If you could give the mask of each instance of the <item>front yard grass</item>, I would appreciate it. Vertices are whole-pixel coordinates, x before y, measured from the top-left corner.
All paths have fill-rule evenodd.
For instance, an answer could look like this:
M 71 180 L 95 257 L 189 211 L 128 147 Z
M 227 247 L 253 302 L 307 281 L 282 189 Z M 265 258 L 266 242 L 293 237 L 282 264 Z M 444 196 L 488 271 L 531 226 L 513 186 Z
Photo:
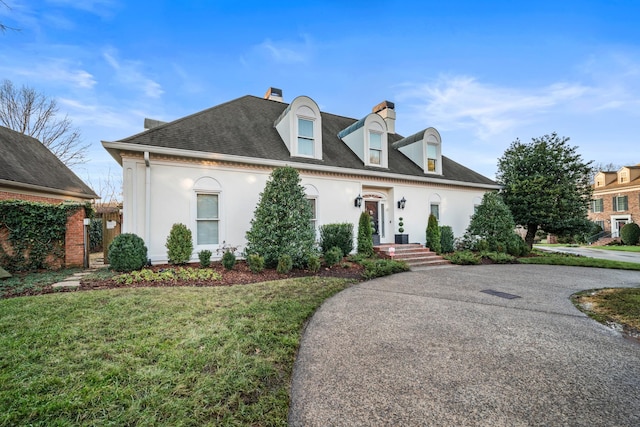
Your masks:
M 526 257 L 522 257 L 518 259 L 520 263 L 527 264 L 535 264 L 558 265 L 589 267 L 614 269 L 635 270 L 640 271 L 640 263 L 624 262 L 577 256 L 571 254 L 553 253 L 548 253 L 534 250 L 533 253 L 537 256 Z
M 334 278 L 305 277 L 247 285 L 224 287 L 139 288 L 53 294 L 0 300 L 0 425 L 60 426 L 65 425 L 164 425 L 168 426 L 239 425 L 264 426 L 286 425 L 289 402 L 289 388 L 294 359 L 304 323 L 324 300 L 350 285 L 353 280 Z
M 607 250 L 614 251 L 635 252 L 640 252 L 640 246 L 626 246 L 622 245 L 624 246 L 590 246 L 588 247 L 594 249 Z
M 607 289 L 584 291 L 576 294 L 572 296 L 572 300 L 577 307 L 596 320 L 605 324 L 613 322 L 619 324 L 624 325 L 626 332 L 636 336 L 640 336 L 640 288 L 615 288 L 611 289 Z

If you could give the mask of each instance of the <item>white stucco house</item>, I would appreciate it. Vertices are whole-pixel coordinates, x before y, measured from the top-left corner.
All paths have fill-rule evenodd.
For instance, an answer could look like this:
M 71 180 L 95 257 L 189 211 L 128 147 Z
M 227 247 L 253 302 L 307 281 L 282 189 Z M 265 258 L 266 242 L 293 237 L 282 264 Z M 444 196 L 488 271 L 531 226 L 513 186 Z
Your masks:
M 143 132 L 121 140 L 101 143 L 123 168 L 123 231 L 137 234 L 145 240 L 152 263 L 167 262 L 165 243 L 172 225 L 178 222 L 186 224 L 192 231 L 194 238 L 194 262 L 200 250 L 209 249 L 214 253 L 224 243 L 245 247 L 245 236 L 261 193 L 272 170 L 281 166 L 291 166 L 297 169 L 313 209 L 315 226 L 339 222 L 352 222 L 356 231 L 360 213 L 364 210 L 370 213 L 375 224 L 376 237 L 382 243 L 394 243 L 400 216 L 409 241 L 424 243 L 429 213 L 435 213 L 441 225 L 451 225 L 456 236 L 461 236 L 484 193 L 500 187 L 495 182 L 444 156 L 447 146 L 436 129 L 428 127 L 407 137 L 396 134 L 394 104 L 386 101 L 374 107 L 372 113 L 358 120 L 321 111 L 314 99 L 301 95 L 288 104 L 283 102 L 282 90 L 271 88 L 264 97 L 245 96 L 168 123 L 146 119 Z

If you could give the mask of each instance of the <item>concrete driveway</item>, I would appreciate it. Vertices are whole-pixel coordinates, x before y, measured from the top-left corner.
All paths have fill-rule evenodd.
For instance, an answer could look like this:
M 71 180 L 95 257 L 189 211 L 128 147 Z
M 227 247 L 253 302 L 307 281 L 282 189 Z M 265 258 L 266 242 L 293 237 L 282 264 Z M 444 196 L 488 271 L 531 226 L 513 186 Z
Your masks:
M 331 298 L 316 312 L 305 331 L 294 370 L 289 425 L 296 426 L 526 426 L 532 425 L 603 426 L 640 426 L 640 343 L 628 339 L 587 317 L 573 307 L 568 297 L 578 290 L 615 286 L 640 286 L 640 272 L 571 267 L 516 265 L 459 266 L 404 273 L 359 284 Z M 482 290 L 500 291 L 503 295 L 492 295 Z

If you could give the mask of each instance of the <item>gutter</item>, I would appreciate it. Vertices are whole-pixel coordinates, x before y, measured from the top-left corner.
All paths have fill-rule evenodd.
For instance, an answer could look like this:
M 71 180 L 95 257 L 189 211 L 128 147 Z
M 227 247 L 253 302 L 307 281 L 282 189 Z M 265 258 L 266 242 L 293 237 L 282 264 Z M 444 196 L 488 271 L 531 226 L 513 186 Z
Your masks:
M 148 151 L 144 151 L 145 171 L 145 240 L 144 238 L 147 248 L 151 248 L 150 241 L 151 236 L 150 231 L 150 222 L 151 214 L 150 210 L 151 202 L 151 182 L 150 159 L 150 155 Z

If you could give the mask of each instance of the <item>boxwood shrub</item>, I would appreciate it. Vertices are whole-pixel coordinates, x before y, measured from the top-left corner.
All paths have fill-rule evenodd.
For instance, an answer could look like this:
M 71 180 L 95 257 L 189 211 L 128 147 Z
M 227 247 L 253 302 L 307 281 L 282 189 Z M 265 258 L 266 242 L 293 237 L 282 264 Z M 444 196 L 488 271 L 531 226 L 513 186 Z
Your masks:
M 124 233 L 115 237 L 111 243 L 108 250 L 108 260 L 111 268 L 116 271 L 123 272 L 128 272 L 141 269 L 148 262 L 147 253 L 147 249 L 142 238 L 132 233 Z

